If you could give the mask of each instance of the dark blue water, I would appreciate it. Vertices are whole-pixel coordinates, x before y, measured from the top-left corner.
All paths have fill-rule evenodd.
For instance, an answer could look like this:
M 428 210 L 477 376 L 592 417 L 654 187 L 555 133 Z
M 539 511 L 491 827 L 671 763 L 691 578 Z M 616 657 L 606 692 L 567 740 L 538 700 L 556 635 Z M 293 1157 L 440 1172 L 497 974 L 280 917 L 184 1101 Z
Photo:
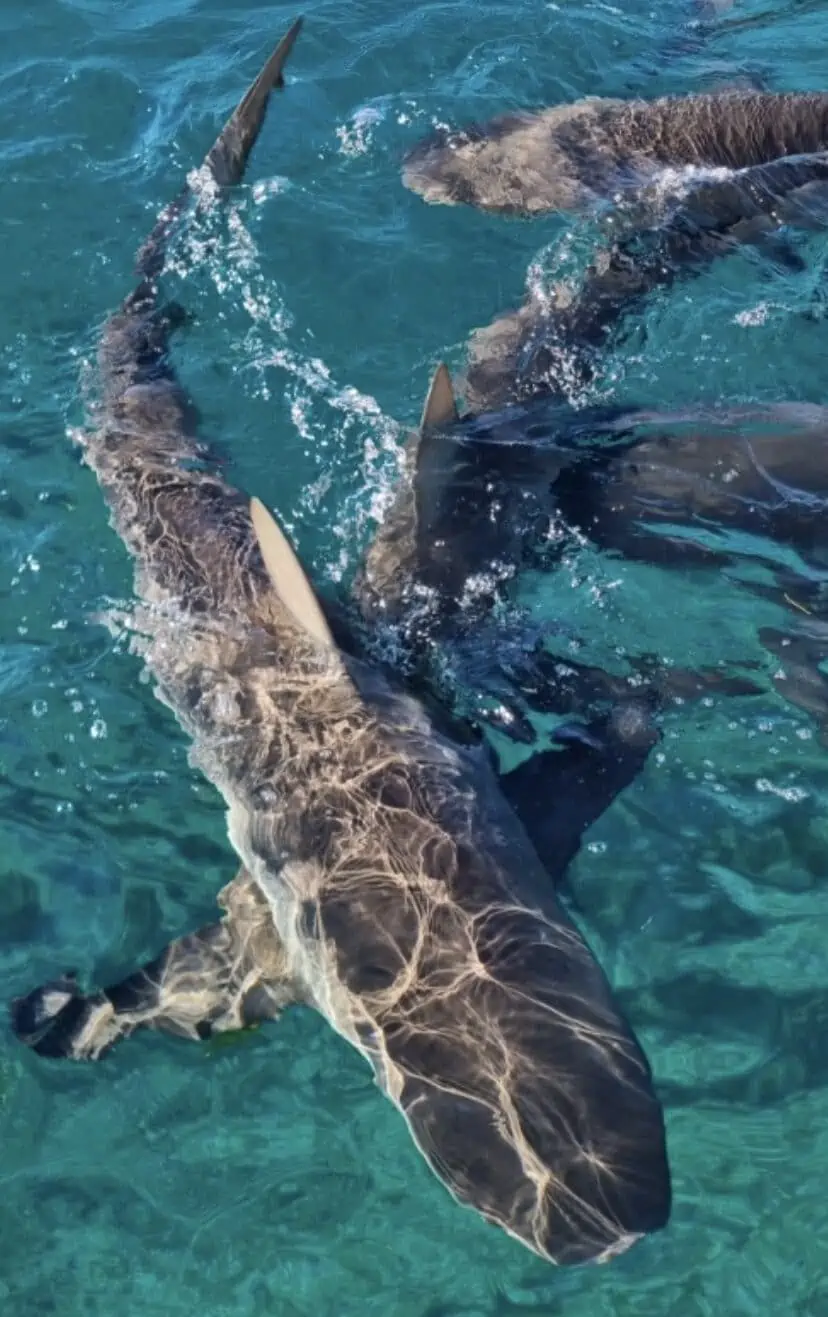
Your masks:
M 299 1010 L 249 1036 L 199 1046 L 139 1035 L 95 1067 L 43 1063 L 0 1032 L 0 1311 L 5 1317 L 204 1314 L 210 1317 L 480 1317 L 525 1311 L 570 1317 L 819 1317 L 828 1311 L 828 962 L 828 765 L 814 718 L 769 695 L 766 701 L 712 698 L 669 713 L 664 743 L 643 775 L 594 828 L 572 874 L 590 936 L 649 1054 L 666 1104 L 676 1197 L 671 1227 L 606 1268 L 558 1272 L 457 1206 L 429 1172 L 359 1058 L 315 1016 Z M 79 379 L 101 321 L 129 288 L 133 252 L 294 14 L 293 8 L 180 0 L 42 0 L 26 8 L 0 6 L 0 594 L 0 783 L 3 829 L 0 1001 L 70 966 L 91 982 L 108 982 L 214 914 L 214 895 L 235 871 L 218 794 L 187 765 L 185 737 L 95 614 L 130 596 L 130 566 L 67 433 L 81 418 Z M 334 582 L 351 568 L 395 475 L 397 448 L 418 415 L 434 361 L 460 366 L 470 332 L 522 298 L 530 264 L 566 274 L 589 246 L 572 217 L 527 223 L 425 205 L 399 183 L 399 155 L 436 121 L 464 122 L 510 108 L 579 97 L 691 91 L 748 76 L 775 90 L 828 87 L 827 20 L 820 7 L 754 0 L 699 10 L 688 4 L 419 3 L 356 0 L 313 6 L 244 187 L 212 247 L 190 246 L 176 293 L 196 315 L 178 347 L 181 370 L 229 464 L 232 479 L 276 507 L 317 579 Z M 778 270 L 749 249 L 651 302 L 639 328 L 609 353 L 593 394 L 668 407 L 704 399 L 826 401 L 826 326 L 804 312 L 820 304 L 824 238 L 804 237 L 805 272 Z M 740 588 L 736 572 L 672 576 L 583 548 L 554 575 L 526 578 L 521 599 L 530 617 L 562 623 L 599 665 L 634 649 L 684 664 L 763 661 L 756 625 L 778 621 L 775 606 Z

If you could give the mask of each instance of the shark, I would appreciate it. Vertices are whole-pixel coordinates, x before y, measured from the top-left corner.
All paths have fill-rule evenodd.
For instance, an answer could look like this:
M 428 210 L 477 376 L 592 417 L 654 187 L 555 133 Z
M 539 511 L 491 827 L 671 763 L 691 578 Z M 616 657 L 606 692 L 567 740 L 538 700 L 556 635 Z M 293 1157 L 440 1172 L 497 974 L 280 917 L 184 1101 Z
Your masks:
M 593 210 L 607 200 L 630 197 L 657 183 L 669 189 L 668 171 L 736 170 L 767 165 L 784 157 L 820 156 L 828 149 L 828 94 L 726 90 L 715 92 L 627 100 L 592 96 L 533 112 L 507 113 L 463 129 L 440 128 L 410 149 L 403 163 L 403 183 L 429 203 L 464 204 L 489 212 L 521 216 Z
M 240 182 L 303 22 L 297 18 L 240 102 L 197 173 L 160 217 L 138 255 L 135 286 L 102 328 L 97 363 L 98 393 L 78 442 L 109 509 L 111 524 L 133 559 L 135 602 L 129 617 L 132 646 L 190 743 L 190 758 L 226 801 L 228 836 L 240 869 L 219 895 L 220 919 L 172 942 L 155 960 L 107 989 L 82 992 L 75 976 L 64 975 L 12 1002 L 12 1025 L 18 1037 L 43 1057 L 96 1060 L 140 1027 L 158 1028 L 193 1040 L 275 1019 L 293 1003 L 315 1010 L 364 1058 L 431 1169 L 454 1198 L 543 1258 L 559 1265 L 606 1262 L 669 1222 L 671 1181 L 664 1117 L 649 1063 L 585 937 L 560 900 L 542 859 L 484 748 L 452 738 L 423 703 L 381 670 L 338 645 L 322 604 L 288 538 L 264 501 L 231 485 L 217 469 L 172 361 L 172 334 L 182 316 L 162 298 L 164 259 L 175 226 Z M 549 783 L 546 814 L 569 807 Z
M 615 344 L 631 316 L 641 310 L 653 293 L 701 276 L 717 261 L 751 248 L 762 260 L 759 270 L 765 278 L 780 270 L 796 276 L 808 268 L 795 243 L 796 235 L 824 229 L 828 210 L 828 155 L 780 160 L 728 174 L 725 178 L 697 180 L 677 202 L 652 204 L 647 194 L 616 208 L 599 226 L 606 238 L 598 244 L 580 281 L 558 279 L 545 289 L 531 287 L 521 307 L 498 314 L 490 324 L 472 333 L 461 387 L 468 410 L 480 413 L 543 396 L 580 400 L 597 379 L 605 350 Z
M 592 382 L 595 350 L 605 346 L 612 332 L 652 291 L 703 271 L 716 259 L 748 245 L 787 270 L 802 271 L 805 264 L 785 232 L 788 227 L 825 229 L 828 187 L 828 95 L 726 90 L 650 100 L 589 97 L 535 112 L 509 113 L 465 129 L 440 128 L 406 153 L 402 170 L 404 184 L 428 202 L 465 205 L 503 215 L 528 217 L 573 212 L 597 222 L 602 240 L 578 288 L 561 281 L 542 293 L 533 290 L 519 309 L 502 314 L 472 337 L 464 389 L 468 407 L 479 412 L 548 391 L 563 396 Z

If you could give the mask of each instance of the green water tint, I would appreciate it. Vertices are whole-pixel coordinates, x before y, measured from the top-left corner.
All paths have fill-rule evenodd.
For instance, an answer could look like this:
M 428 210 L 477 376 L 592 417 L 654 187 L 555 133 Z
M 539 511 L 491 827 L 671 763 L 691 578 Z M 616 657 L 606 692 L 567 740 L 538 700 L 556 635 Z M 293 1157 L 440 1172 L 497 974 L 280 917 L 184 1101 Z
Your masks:
M 745 1315 L 781 1312 L 820 1317 L 825 1307 L 825 1157 L 824 752 L 807 717 L 778 704 L 733 700 L 670 715 L 664 755 L 595 828 L 571 878 L 594 945 L 652 1060 L 665 1102 L 676 1198 L 671 1228 L 604 1270 L 558 1274 L 454 1205 L 428 1172 L 358 1057 L 307 1011 L 204 1051 L 163 1038 L 140 1038 L 97 1068 L 46 1067 L 3 1038 L 0 1304 L 11 1317 L 30 1313 L 391 1314 Z M 2 759 L 7 890 L 17 913 L 0 930 L 3 999 L 72 964 L 92 981 L 133 966 L 206 916 L 233 863 L 216 794 L 187 765 L 185 739 L 90 613 L 129 596 L 129 570 L 89 475 L 77 466 L 63 429 L 77 420 L 77 360 L 128 283 L 132 250 L 237 93 L 240 63 L 250 68 L 282 19 L 243 5 L 224 15 L 143 3 L 115 13 L 51 4 L 30 13 L 3 11 L 5 83 L 0 94 L 5 159 L 1 528 L 3 539 Z M 434 117 L 483 118 L 509 102 L 540 103 L 579 95 L 693 90 L 709 65 L 763 64 L 779 88 L 827 86 L 820 17 L 787 8 L 744 43 L 725 32 L 639 87 L 642 49 L 657 51 L 675 15 L 576 9 L 389 11 L 318 13 L 291 126 L 266 155 L 206 264 L 179 292 L 200 323 L 180 344 L 184 374 L 233 468 L 232 478 L 284 508 L 304 558 L 321 578 L 347 573 L 371 527 L 372 498 L 394 473 L 395 420 L 415 421 L 432 361 L 444 354 L 456 369 L 470 331 L 522 296 L 525 269 L 541 247 L 566 233 L 431 211 L 397 186 L 397 156 Z M 608 360 L 602 389 L 661 407 L 715 398 L 822 400 L 825 351 L 811 312 L 823 247 L 817 235 L 806 243 L 808 274 L 772 273 L 746 255 L 718 266 L 686 291 L 659 297 Z M 534 618 L 569 621 L 595 663 L 650 645 L 681 662 L 755 654 L 756 603 L 725 578 L 691 583 L 584 555 L 562 574 L 525 587 Z

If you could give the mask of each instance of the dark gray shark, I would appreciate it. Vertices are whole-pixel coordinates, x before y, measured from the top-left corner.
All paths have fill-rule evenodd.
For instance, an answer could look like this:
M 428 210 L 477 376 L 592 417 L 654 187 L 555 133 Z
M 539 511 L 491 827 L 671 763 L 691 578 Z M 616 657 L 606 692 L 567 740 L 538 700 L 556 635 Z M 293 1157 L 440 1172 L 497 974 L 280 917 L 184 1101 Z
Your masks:
M 382 1092 L 397 1106 L 424 1158 L 453 1195 L 545 1258 L 560 1264 L 607 1260 L 668 1221 L 671 1195 L 663 1118 L 647 1061 L 585 941 L 560 903 L 538 854 L 506 798 L 485 752 L 447 737 L 426 709 L 381 672 L 338 648 L 320 604 L 287 540 L 261 502 L 247 498 L 215 473 L 168 354 L 172 317 L 160 299 L 160 278 L 170 230 L 194 198 L 186 193 L 162 216 L 138 260 L 138 285 L 104 326 L 99 359 L 100 397 L 82 441 L 118 532 L 135 562 L 134 646 L 193 745 L 192 757 L 228 803 L 228 833 L 243 867 L 221 896 L 222 920 L 170 945 L 158 960 L 108 990 L 83 996 L 73 978 L 60 979 L 15 1002 L 12 1021 L 19 1036 L 44 1055 L 94 1059 L 142 1024 L 193 1038 L 275 1017 L 288 1002 L 301 1002 L 320 1012 L 370 1063 Z M 239 181 L 300 26 L 294 23 L 205 159 L 202 181 L 227 187 Z M 548 813 L 569 808 L 550 787 Z
M 539 396 L 489 412 L 462 414 L 449 372 L 444 364 L 435 371 L 420 424 L 406 444 L 402 474 L 393 499 L 367 549 L 352 586 L 352 598 L 371 631 L 382 620 L 397 630 L 418 688 L 438 686 L 447 646 L 463 667 L 480 651 L 481 636 L 492 615 L 508 607 L 515 579 L 521 568 L 555 569 L 574 534 L 589 535 L 581 528 L 591 490 L 600 498 L 602 474 L 607 476 L 647 439 L 675 425 L 676 417 L 627 405 L 576 408 L 553 397 Z M 570 662 L 566 679 L 547 667 L 548 681 L 530 686 L 525 677 L 530 654 L 515 654 L 507 625 L 495 627 L 482 668 L 472 662 L 479 701 L 474 711 L 478 723 L 491 724 L 510 739 L 533 743 L 536 713 L 588 719 L 583 741 L 592 748 L 592 772 L 620 792 L 643 767 L 639 742 L 627 743 L 619 732 L 626 724 L 624 702 L 655 712 L 693 696 L 761 694 L 763 687 L 744 672 L 667 668 L 646 656 L 631 659 L 631 684 L 625 688 L 607 673 Z M 538 795 L 541 776 L 532 788 L 526 781 L 519 805 L 522 818 Z M 794 424 L 804 409 L 780 407 L 779 416 Z M 594 794 L 595 811 L 580 818 L 598 818 L 599 801 L 608 805 L 612 797 Z M 513 680 L 503 657 L 508 650 L 516 669 Z M 545 768 L 542 755 L 535 768 L 540 775 Z M 602 727 L 596 711 L 611 720 Z M 689 419 L 704 417 L 701 407 Z
M 559 543 L 588 541 L 608 554 L 679 571 L 735 569 L 740 578 L 739 588 L 763 598 L 780 609 L 780 626 L 761 625 L 757 639 L 774 657 L 773 669 L 763 673 L 752 660 L 741 665 L 741 676 L 727 669 L 695 673 L 662 668 L 649 654 L 629 659 L 634 682 L 645 680 L 656 705 L 705 694 L 762 695 L 771 689 L 815 718 L 823 738 L 828 734 L 828 683 L 822 670 L 828 649 L 828 408 L 794 403 L 690 408 L 682 414 L 632 411 L 606 418 L 604 436 L 587 423 L 579 437 L 558 422 L 545 432 L 537 415 L 559 416 L 562 409 L 529 403 L 500 412 L 500 429 L 489 416 L 475 417 L 468 430 L 477 436 L 478 461 L 485 466 L 485 448 L 493 443 L 502 469 L 521 438 L 520 416 L 539 484 L 542 480 L 544 450 L 549 450 L 548 495 L 558 517 Z M 587 714 L 603 702 L 621 699 L 626 682 L 543 650 L 517 656 L 509 665 L 507 686 L 519 710 L 522 698 L 535 715 L 565 711 L 569 717 Z M 450 431 L 431 440 L 442 445 L 446 466 L 452 451 Z M 428 557 L 431 541 L 424 536 L 419 553 Z M 502 425 L 507 416 L 514 417 L 511 430 Z M 764 571 L 740 571 L 747 563 Z
M 462 389 L 468 410 L 479 413 L 538 396 L 564 397 L 580 394 L 595 378 L 603 352 L 624 325 L 652 293 L 703 273 L 714 261 L 731 256 L 747 245 L 755 248 L 773 266 L 801 272 L 806 265 L 783 229 L 798 230 L 822 228 L 828 219 L 828 155 L 784 159 L 711 180 L 696 183 L 678 203 L 653 205 L 646 195 L 616 210 L 608 222 L 612 240 L 598 248 L 578 287 L 561 283 L 547 295 L 531 294 L 518 310 L 503 314 L 471 338 Z

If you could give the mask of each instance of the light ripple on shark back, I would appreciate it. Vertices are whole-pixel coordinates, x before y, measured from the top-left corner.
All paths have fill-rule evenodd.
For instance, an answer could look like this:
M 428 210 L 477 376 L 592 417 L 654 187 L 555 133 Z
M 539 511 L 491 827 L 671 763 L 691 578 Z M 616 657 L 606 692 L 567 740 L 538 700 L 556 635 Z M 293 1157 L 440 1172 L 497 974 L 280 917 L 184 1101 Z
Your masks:
M 115 528 L 135 560 L 136 643 L 163 699 L 192 738 L 194 759 L 227 800 L 229 836 L 245 867 L 219 897 L 227 915 L 216 924 L 173 942 L 157 960 L 107 991 L 84 997 L 68 977 L 15 1001 L 12 1018 L 18 1036 L 46 1055 L 95 1058 L 143 1023 L 195 1038 L 273 1017 L 292 999 L 312 1005 L 369 1060 L 382 1090 L 399 1108 L 421 1153 L 454 1196 L 549 1260 L 564 1263 L 607 1260 L 668 1221 L 671 1197 L 663 1118 L 646 1058 L 613 999 L 605 976 L 557 897 L 485 754 L 441 735 L 425 709 L 376 670 L 338 651 L 308 580 L 283 534 L 260 501 L 250 500 L 212 470 L 167 353 L 176 315 L 160 302 L 159 283 L 168 235 L 193 198 L 187 191 L 162 216 L 138 260 L 139 285 L 104 326 L 99 361 L 101 390 L 95 422 L 83 436 L 85 457 L 105 495 Z M 298 31 L 295 23 L 242 101 L 206 159 L 205 168 L 221 188 L 239 181 Z

